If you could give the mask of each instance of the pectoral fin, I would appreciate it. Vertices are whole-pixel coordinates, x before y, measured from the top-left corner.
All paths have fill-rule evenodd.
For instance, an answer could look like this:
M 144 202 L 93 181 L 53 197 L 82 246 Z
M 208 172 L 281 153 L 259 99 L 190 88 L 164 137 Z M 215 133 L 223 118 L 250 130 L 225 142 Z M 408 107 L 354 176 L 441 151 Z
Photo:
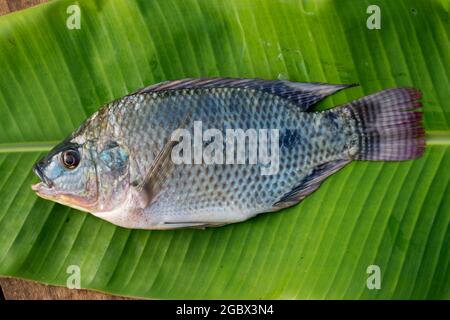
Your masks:
M 174 168 L 174 164 L 171 160 L 171 152 L 174 145 L 179 142 L 169 140 L 160 151 L 155 158 L 147 174 L 141 182 L 133 186 L 135 191 L 139 196 L 141 200 L 141 206 L 144 208 L 148 206 L 160 191 L 164 184 L 164 183 Z
M 164 185 L 164 183 L 173 171 L 175 164 L 172 160 L 171 155 L 173 147 L 179 143 L 179 141 L 172 141 L 169 136 L 161 150 L 157 154 L 150 167 L 147 174 L 141 182 L 137 183 L 134 187 L 135 192 L 141 200 L 143 207 L 147 207 L 161 190 Z M 183 127 L 189 122 L 194 111 L 194 108 L 190 108 L 186 113 L 178 125 L 179 129 Z

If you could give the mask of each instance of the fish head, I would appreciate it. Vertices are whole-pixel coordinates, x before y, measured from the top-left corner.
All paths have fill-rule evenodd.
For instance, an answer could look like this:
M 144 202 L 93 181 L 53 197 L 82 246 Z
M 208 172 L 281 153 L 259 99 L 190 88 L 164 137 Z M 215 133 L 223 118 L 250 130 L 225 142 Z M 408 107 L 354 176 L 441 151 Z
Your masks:
M 98 182 L 94 155 L 89 143 L 80 144 L 69 139 L 67 139 L 55 147 L 45 156 L 34 164 L 33 170 L 40 179 L 40 182 L 31 187 L 40 197 L 60 203 L 81 210 L 90 212 L 97 206 L 98 200 Z

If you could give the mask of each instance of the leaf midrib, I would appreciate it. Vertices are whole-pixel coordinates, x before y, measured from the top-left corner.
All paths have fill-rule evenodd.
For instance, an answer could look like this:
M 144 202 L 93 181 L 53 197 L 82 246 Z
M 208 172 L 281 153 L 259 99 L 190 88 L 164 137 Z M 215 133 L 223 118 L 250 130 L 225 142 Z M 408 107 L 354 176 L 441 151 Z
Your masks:
M 41 152 L 48 151 L 60 141 L 41 141 L 37 142 L 22 142 L 4 143 L 0 143 L 0 153 L 10 153 L 33 152 Z
M 48 151 L 61 141 L 40 141 L 38 142 L 24 142 L 4 143 L 0 143 L 0 154 L 7 153 L 35 152 L 43 152 Z M 450 145 L 450 131 L 437 131 L 433 130 L 431 131 L 427 131 L 426 136 L 426 143 L 428 146 L 435 145 Z

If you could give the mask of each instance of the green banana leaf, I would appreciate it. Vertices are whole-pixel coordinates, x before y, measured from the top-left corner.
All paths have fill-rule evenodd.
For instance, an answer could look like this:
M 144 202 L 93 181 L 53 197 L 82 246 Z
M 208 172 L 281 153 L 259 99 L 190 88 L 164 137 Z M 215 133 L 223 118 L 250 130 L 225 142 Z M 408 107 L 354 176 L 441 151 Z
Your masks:
M 80 266 L 81 287 L 129 296 L 167 298 L 387 299 L 450 299 L 450 147 L 450 2 L 446 0 L 316 0 L 186 0 L 120 1 L 61 0 L 0 17 L 0 274 L 65 286 L 70 276 L 70 266 Z M 38 198 L 29 187 L 38 180 L 30 170 L 34 162 L 102 105 L 147 85 L 170 79 L 207 76 L 253 77 L 336 83 L 360 83 L 359 87 L 348 89 L 324 101 L 318 108 L 327 108 L 385 88 L 401 86 L 413 86 L 422 90 L 428 144 L 425 156 L 417 160 L 398 163 L 372 162 L 355 162 L 327 180 L 320 189 L 295 207 L 277 213 L 265 214 L 243 223 L 204 230 L 146 231 L 120 228 L 87 214 Z M 371 15 L 369 5 L 377 5 L 380 10 L 380 29 L 368 29 L 367 20 Z M 66 26 L 74 11 L 67 7 L 74 4 L 80 7 L 80 29 L 71 29 Z M 382 287 L 369 289 L 372 265 L 379 266 Z

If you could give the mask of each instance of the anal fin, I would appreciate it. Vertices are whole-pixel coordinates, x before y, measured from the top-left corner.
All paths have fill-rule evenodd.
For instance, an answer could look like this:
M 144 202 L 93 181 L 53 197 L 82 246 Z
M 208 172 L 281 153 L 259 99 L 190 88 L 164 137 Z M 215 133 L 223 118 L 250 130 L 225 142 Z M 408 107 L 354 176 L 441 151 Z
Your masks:
M 299 184 L 290 191 L 285 194 L 273 205 L 274 207 L 283 208 L 289 207 L 299 202 L 307 196 L 319 188 L 323 180 L 324 180 L 328 177 L 342 168 L 352 160 L 347 159 L 343 159 L 325 163 L 317 166 L 313 169 L 311 173 L 306 176 Z

